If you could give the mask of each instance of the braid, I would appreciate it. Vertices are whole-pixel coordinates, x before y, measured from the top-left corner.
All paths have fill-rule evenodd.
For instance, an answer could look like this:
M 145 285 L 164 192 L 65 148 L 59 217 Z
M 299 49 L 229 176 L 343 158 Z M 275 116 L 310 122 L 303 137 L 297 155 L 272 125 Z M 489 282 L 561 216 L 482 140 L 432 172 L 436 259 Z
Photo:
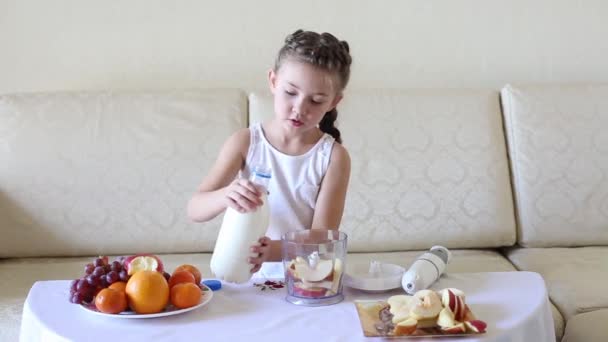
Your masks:
M 341 132 L 334 125 L 338 114 L 335 108 L 325 114 L 319 124 L 319 129 L 324 132 L 331 135 L 337 143 L 342 143 Z
M 350 77 L 350 66 L 352 62 L 349 44 L 345 41 L 341 41 L 331 34 L 326 32 L 321 34 L 310 31 L 304 31 L 299 29 L 286 37 L 284 46 L 280 50 L 275 63 L 275 70 L 279 70 L 282 62 L 288 58 L 292 58 L 298 61 L 308 63 L 338 76 L 340 93 L 346 86 Z M 341 143 L 341 132 L 333 125 L 337 119 L 337 111 L 335 108 L 325 114 L 319 124 L 320 130 L 333 136 L 336 141 Z
M 290 57 L 303 62 L 309 63 L 320 68 L 328 71 L 337 73 L 341 82 L 341 89 L 345 88 L 350 78 L 350 66 L 352 62 L 349 45 L 346 41 L 341 41 L 331 34 L 326 32 L 320 34 L 309 31 L 298 30 L 286 37 L 284 46 L 280 50 L 275 65 L 275 70 L 279 69 L 283 60 Z

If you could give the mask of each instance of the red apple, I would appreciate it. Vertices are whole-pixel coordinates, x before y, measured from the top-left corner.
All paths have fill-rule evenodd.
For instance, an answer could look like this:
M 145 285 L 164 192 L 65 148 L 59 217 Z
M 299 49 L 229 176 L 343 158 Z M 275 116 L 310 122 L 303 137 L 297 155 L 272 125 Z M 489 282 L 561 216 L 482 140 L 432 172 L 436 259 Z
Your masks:
M 449 309 L 454 315 L 455 321 L 463 321 L 464 316 L 467 312 L 467 307 L 464 301 L 464 296 L 460 296 L 455 293 L 450 289 L 445 289 L 442 293 L 442 303 L 444 307 Z
M 458 304 L 457 297 L 451 290 L 447 289 L 444 289 L 442 293 L 442 303 L 444 307 L 449 309 L 455 316 L 457 312 L 457 306 Z
M 301 297 L 312 298 L 320 298 L 325 296 L 327 290 L 325 288 L 319 287 L 313 287 L 307 288 L 301 287 L 294 283 L 293 287 L 293 291 L 294 295 Z
M 128 275 L 131 275 L 138 271 L 142 270 L 146 270 L 157 271 L 163 274 L 164 270 L 164 267 L 162 262 L 159 257 L 151 254 L 136 254 L 126 258 L 123 265 L 127 270 Z
M 462 322 L 466 313 L 467 309 L 467 307 L 462 298 L 457 296 L 458 306 L 458 310 L 459 311 L 455 312 L 455 319 Z
M 467 331 L 468 331 L 476 333 L 484 333 L 486 329 L 487 325 L 486 323 L 480 320 L 473 320 L 469 321 L 465 321 L 464 323 L 466 327 Z
M 442 328 L 442 331 L 447 334 L 461 334 L 466 332 L 465 326 L 464 323 L 460 323 L 451 327 L 446 328 Z

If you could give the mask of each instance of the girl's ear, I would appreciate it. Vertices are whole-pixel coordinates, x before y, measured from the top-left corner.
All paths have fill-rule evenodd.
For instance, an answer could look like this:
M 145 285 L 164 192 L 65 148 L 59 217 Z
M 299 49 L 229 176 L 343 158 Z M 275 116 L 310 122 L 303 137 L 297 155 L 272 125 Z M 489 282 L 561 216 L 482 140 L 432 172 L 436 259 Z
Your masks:
M 337 95 L 336 96 L 332 102 L 331 105 L 331 110 L 335 109 L 337 106 L 341 101 L 343 97 L 343 96 L 341 93 Z
M 271 68 L 268 72 L 268 76 L 269 86 L 271 93 L 274 94 L 276 88 L 277 76 L 274 70 L 274 69 Z

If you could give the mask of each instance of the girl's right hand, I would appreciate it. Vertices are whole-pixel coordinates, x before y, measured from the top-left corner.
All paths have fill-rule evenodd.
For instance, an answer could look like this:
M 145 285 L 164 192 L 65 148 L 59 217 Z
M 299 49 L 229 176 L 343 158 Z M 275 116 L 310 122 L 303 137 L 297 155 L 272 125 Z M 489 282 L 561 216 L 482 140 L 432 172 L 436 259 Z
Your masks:
M 261 197 L 262 193 L 256 187 L 253 183 L 246 179 L 239 178 L 234 180 L 231 184 L 226 187 L 225 191 L 228 208 L 230 207 L 242 213 L 254 211 L 258 207 L 263 204 Z

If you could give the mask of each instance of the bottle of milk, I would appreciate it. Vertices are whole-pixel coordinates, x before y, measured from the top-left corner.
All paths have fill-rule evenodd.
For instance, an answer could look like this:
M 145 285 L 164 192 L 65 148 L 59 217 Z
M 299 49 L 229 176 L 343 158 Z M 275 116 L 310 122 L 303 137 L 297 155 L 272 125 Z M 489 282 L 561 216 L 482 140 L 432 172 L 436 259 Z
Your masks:
M 259 238 L 265 235 L 269 224 L 270 213 L 267 201 L 267 190 L 271 175 L 270 169 L 255 166 L 249 179 L 262 193 L 261 199 L 264 203 L 253 212 L 241 213 L 229 207 L 226 210 L 210 263 L 211 270 L 217 278 L 226 282 L 237 283 L 247 282 L 253 276 L 250 272 L 252 265 L 247 261 L 251 254 L 250 247 L 258 242 Z

